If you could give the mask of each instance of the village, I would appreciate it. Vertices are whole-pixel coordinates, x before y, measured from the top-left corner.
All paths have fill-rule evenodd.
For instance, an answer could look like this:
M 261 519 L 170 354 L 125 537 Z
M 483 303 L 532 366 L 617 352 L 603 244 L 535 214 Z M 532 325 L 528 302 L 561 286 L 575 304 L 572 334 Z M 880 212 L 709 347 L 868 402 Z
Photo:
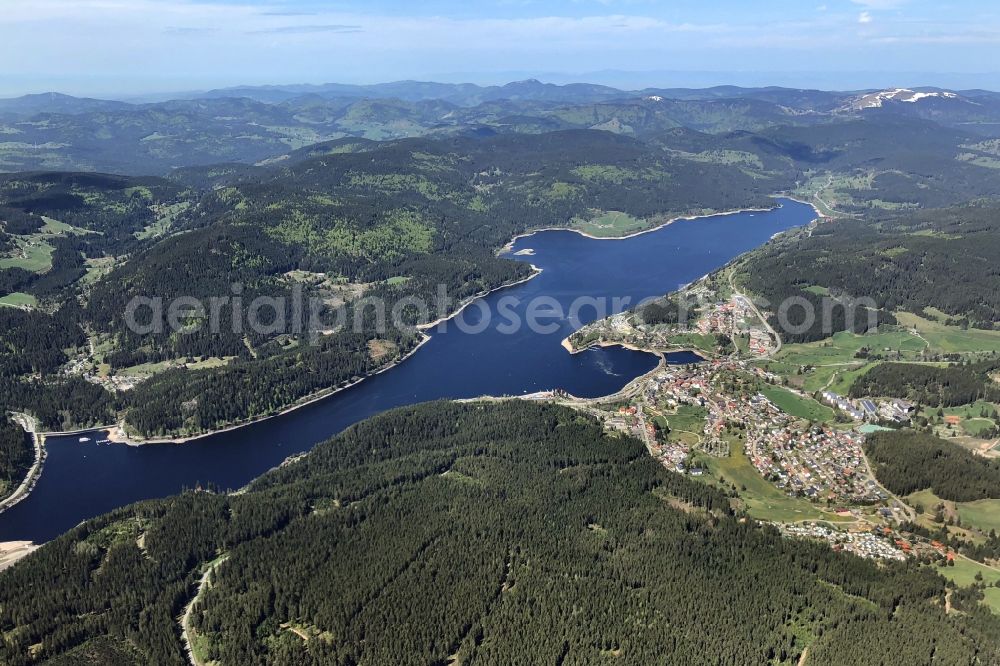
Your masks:
M 711 460 L 729 459 L 733 446 L 739 446 L 749 468 L 783 494 L 819 507 L 853 526 L 849 530 L 822 522 L 775 521 L 788 535 L 820 539 L 841 550 L 876 559 L 903 559 L 915 551 L 888 526 L 905 521 L 907 516 L 874 477 L 862 450 L 866 434 L 887 424 L 908 423 L 916 407 L 904 400 L 849 399 L 827 390 L 815 396 L 837 412 L 837 419 L 802 417 L 813 408 L 822 409 L 814 398 L 790 386 L 782 377 L 763 368 L 761 361 L 771 356 L 781 344 L 748 298 L 734 292 L 728 299 L 718 299 L 713 292 L 695 284 L 693 294 L 707 304 L 695 307 L 692 322 L 646 324 L 634 312 L 617 315 L 579 331 L 570 341 L 573 347 L 595 344 L 620 343 L 651 350 L 676 349 L 683 340 L 714 340 L 714 347 L 703 362 L 681 365 L 663 365 L 597 413 L 608 428 L 635 436 L 644 442 L 651 455 L 669 470 L 714 482 Z
M 747 457 L 762 476 L 789 494 L 834 503 L 872 504 L 888 498 L 867 471 L 862 448 L 864 435 L 856 429 L 809 423 L 785 413 L 756 388 L 779 381 L 778 377 L 743 360 L 725 359 L 681 366 L 669 366 L 647 378 L 642 391 L 632 405 L 622 406 L 607 422 L 610 427 L 636 435 L 646 442 L 651 453 L 672 471 L 699 474 L 701 469 L 689 463 L 693 449 L 715 456 L 729 456 L 729 442 L 737 432 L 744 440 Z M 694 408 L 704 417 L 697 438 L 678 436 L 662 424 L 685 407 Z
M 669 306 L 678 308 L 672 323 L 646 323 L 633 312 L 621 313 L 591 324 L 574 334 L 569 340 L 573 347 L 582 348 L 597 343 L 613 342 L 652 350 L 690 346 L 700 352 L 739 352 L 743 356 L 765 358 L 777 349 L 777 340 L 748 298 L 736 293 L 727 300 L 716 300 L 714 292 L 694 289 L 681 295 L 677 303 Z
M 863 452 L 864 435 L 861 424 L 814 424 L 787 414 L 759 389 L 774 386 L 781 379 L 746 360 L 727 358 L 686 365 L 665 366 L 647 376 L 629 399 L 592 411 L 602 418 L 607 428 L 635 436 L 645 443 L 650 455 L 671 471 L 714 481 L 705 458 L 729 458 L 733 442 L 741 442 L 747 459 L 759 476 L 787 495 L 824 507 L 830 514 L 848 522 L 841 526 L 820 522 L 772 522 L 786 535 L 819 539 L 864 558 L 900 560 L 912 555 L 934 559 L 945 554 L 939 545 L 909 543 L 893 528 L 908 518 L 872 476 Z

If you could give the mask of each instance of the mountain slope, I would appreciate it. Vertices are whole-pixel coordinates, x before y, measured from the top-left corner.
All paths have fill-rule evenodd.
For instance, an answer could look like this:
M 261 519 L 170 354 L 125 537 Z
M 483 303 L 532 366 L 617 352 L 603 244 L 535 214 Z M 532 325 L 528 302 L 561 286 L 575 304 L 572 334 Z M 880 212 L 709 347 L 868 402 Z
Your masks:
M 530 227 L 573 225 L 610 209 L 652 222 L 658 216 L 772 205 L 767 193 L 790 182 L 787 175 L 745 173 L 741 168 L 663 151 L 631 138 L 598 131 L 575 130 L 532 136 L 510 134 L 375 141 L 349 138 L 311 146 L 267 166 L 229 165 L 185 169 L 168 179 L 75 174 L 17 174 L 0 178 L 0 218 L 11 244 L 2 258 L 19 266 L 0 270 L 0 296 L 16 293 L 42 301 L 31 317 L 63 328 L 73 338 L 47 352 L 41 339 L 18 340 L 12 354 L 0 354 L 0 406 L 35 412 L 47 430 L 67 430 L 73 423 L 114 422 L 121 413 L 133 435 L 188 435 L 283 410 L 301 399 L 345 384 L 400 358 L 421 339 L 417 333 L 392 327 L 382 335 L 372 321 L 357 331 L 331 327 L 313 344 L 301 344 L 309 332 L 260 334 L 224 326 L 214 333 L 202 318 L 198 330 L 176 336 L 162 311 L 159 331 L 137 332 L 122 314 L 135 296 L 211 298 L 228 295 L 237 281 L 248 303 L 256 296 L 283 297 L 290 308 L 295 288 L 331 304 L 347 302 L 347 317 L 361 295 L 384 298 L 388 306 L 414 296 L 436 305 L 438 284 L 446 286 L 453 303 L 530 275 L 530 265 L 495 256 L 495 250 Z M 57 411 L 37 394 L 67 386 L 67 372 L 87 389 L 80 394 L 104 396 Z M 99 386 L 136 385 L 129 373 L 153 366 L 158 373 L 131 391 L 111 394 Z M 28 257 L 41 265 L 43 247 L 52 247 L 51 264 L 27 267 Z M 0 320 L 30 316 L 4 307 Z M 232 305 L 222 305 L 220 321 L 233 321 Z M 334 321 L 332 304 L 324 310 L 325 321 Z M 451 312 L 427 312 L 429 321 Z M 42 216 L 73 225 L 46 224 Z M 376 355 L 369 344 L 389 352 Z
M 655 663 L 668 653 L 675 664 L 795 663 L 808 644 L 810 664 L 857 663 L 859 643 L 869 663 L 895 661 L 959 663 L 996 661 L 998 621 L 985 611 L 947 617 L 940 606 L 945 582 L 930 570 L 895 563 L 884 567 L 831 551 L 825 544 L 785 540 L 774 531 L 728 517 L 728 498 L 705 486 L 663 470 L 636 439 L 607 436 L 597 423 L 568 410 L 516 401 L 497 404 L 431 404 L 379 416 L 316 448 L 304 459 L 266 475 L 237 496 L 197 492 L 127 507 L 79 526 L 0 575 L 0 620 L 6 633 L 0 657 L 11 666 L 86 655 L 123 664 L 185 664 L 177 618 L 196 593 L 203 570 L 212 572 L 190 615 L 189 634 L 199 658 L 225 664 L 352 664 L 481 663 L 590 663 L 611 657 L 628 664 Z

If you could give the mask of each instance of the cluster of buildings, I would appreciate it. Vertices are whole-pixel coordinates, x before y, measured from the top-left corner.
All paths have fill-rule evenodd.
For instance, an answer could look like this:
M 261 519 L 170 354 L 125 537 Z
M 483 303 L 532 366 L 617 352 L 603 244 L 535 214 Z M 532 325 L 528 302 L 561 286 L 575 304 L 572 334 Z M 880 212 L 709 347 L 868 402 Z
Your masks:
M 676 345 L 674 336 L 694 332 L 704 335 L 725 336 L 733 340 L 748 339 L 746 351 L 753 357 L 769 356 L 774 350 L 776 341 L 763 322 L 758 317 L 749 300 L 743 296 L 735 296 L 728 301 L 717 301 L 692 308 L 691 313 L 698 316 L 692 323 L 681 314 L 682 320 L 674 324 L 643 324 L 630 312 L 623 313 L 592 323 L 573 334 L 570 339 L 575 347 L 580 348 L 599 340 L 619 342 L 649 349 L 662 349 Z
M 785 536 L 820 539 L 829 542 L 834 550 L 841 550 L 853 553 L 864 558 L 888 560 L 905 560 L 907 551 L 901 548 L 886 534 L 878 530 L 850 531 L 842 531 L 817 523 L 800 523 L 790 524 L 774 523 Z
M 776 376 L 743 360 L 729 358 L 688 365 L 668 366 L 648 379 L 638 400 L 620 410 L 610 420 L 611 427 L 630 433 L 645 441 L 651 453 L 669 469 L 689 473 L 692 445 L 705 454 L 728 457 L 731 438 L 726 434 L 737 430 L 743 434 L 747 458 L 761 475 L 789 494 L 827 503 L 874 504 L 889 498 L 871 475 L 863 452 L 864 434 L 857 430 L 810 424 L 785 412 L 759 391 L 760 382 L 776 382 Z M 684 405 L 699 408 L 706 417 L 696 430 L 688 424 L 684 428 L 698 437 L 667 435 L 656 428 L 651 414 L 659 414 L 674 428 L 672 416 Z M 907 406 L 892 400 L 885 409 L 902 410 Z
M 704 410 L 705 418 L 699 429 L 698 451 L 719 457 L 727 457 L 730 452 L 730 443 L 724 436 L 730 426 L 742 426 L 756 418 L 751 406 L 729 394 L 720 386 L 722 378 L 736 373 L 773 382 L 776 376 L 741 360 L 725 359 L 690 365 L 669 366 L 649 379 L 642 394 L 644 404 L 661 412 L 669 423 L 671 414 L 684 405 Z M 644 426 L 647 432 L 651 453 L 670 469 L 697 475 L 701 470 L 687 466 L 692 447 L 677 437 L 667 437 L 657 431 L 650 421 L 646 421 Z M 642 426 L 635 424 L 636 432 Z
M 696 330 L 703 334 L 723 334 L 733 339 L 745 335 L 749 337 L 748 350 L 753 356 L 768 356 L 774 349 L 774 339 L 759 320 L 746 296 L 735 296 L 727 302 L 715 302 L 695 323 Z
M 743 377 L 749 386 L 755 380 L 773 381 L 775 376 L 743 361 L 727 359 L 686 366 L 672 366 L 653 376 L 647 383 L 643 397 L 646 404 L 656 406 L 668 413 L 684 404 L 702 408 L 707 412 L 698 448 L 711 455 L 724 456 L 729 455 L 729 442 L 723 435 L 732 427 L 745 432 L 747 457 L 761 475 L 789 493 L 820 501 L 861 503 L 866 504 L 886 499 L 885 493 L 869 474 L 862 449 L 864 437 L 860 432 L 821 426 L 809 427 L 800 420 L 787 414 L 762 394 L 756 392 L 746 397 L 734 396 L 723 384 L 732 384 L 735 377 Z M 669 468 L 681 471 L 690 454 L 689 446 L 670 437 L 654 452 Z
M 143 381 L 146 377 L 135 375 L 111 375 L 103 376 L 93 370 L 93 362 L 87 357 L 82 356 L 71 359 L 62 369 L 62 373 L 69 376 L 79 376 L 90 382 L 113 392 L 130 390 Z
M 823 391 L 822 400 L 841 411 L 856 421 L 889 421 L 897 423 L 905 423 L 909 422 L 915 410 L 915 405 L 908 401 L 900 399 L 882 400 L 877 401 L 869 398 L 863 398 L 859 400 L 852 400 L 830 391 Z
M 868 504 L 887 499 L 887 495 L 869 474 L 862 449 L 864 435 L 854 430 L 841 430 L 825 426 L 808 427 L 781 411 L 762 394 L 751 399 L 752 410 L 759 418 L 747 422 L 746 435 L 747 456 L 760 474 L 791 494 L 803 496 L 811 499 Z

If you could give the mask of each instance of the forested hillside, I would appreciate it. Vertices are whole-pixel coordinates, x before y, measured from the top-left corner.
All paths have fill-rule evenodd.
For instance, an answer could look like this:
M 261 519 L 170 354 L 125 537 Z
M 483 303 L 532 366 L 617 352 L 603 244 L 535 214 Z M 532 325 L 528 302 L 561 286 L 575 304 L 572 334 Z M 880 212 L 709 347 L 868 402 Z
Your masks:
M 970 205 L 946 209 L 878 215 L 863 219 L 840 219 L 804 232 L 786 235 L 747 255 L 738 268 L 738 282 L 750 292 L 776 305 L 793 296 L 814 302 L 817 315 L 814 325 L 803 333 L 782 336 L 789 342 L 815 341 L 840 330 L 865 331 L 869 320 L 867 309 L 857 308 L 855 322 L 845 321 L 843 308 L 835 309 L 831 328 L 823 330 L 821 296 L 814 288 L 821 287 L 835 297 L 871 298 L 880 310 L 876 323 L 894 323 L 892 313 L 900 309 L 920 313 L 930 306 L 951 316 L 953 323 L 990 328 L 1000 317 L 1000 210 L 995 205 Z M 789 312 L 789 319 L 803 314 L 797 307 Z
M 412 296 L 427 297 L 444 284 L 454 302 L 529 275 L 529 266 L 493 255 L 513 235 L 539 226 L 586 226 L 611 211 L 629 215 L 639 229 L 674 215 L 772 205 L 772 192 L 817 186 L 841 210 L 865 214 L 774 242 L 747 260 L 739 280 L 746 289 L 775 303 L 794 295 L 818 303 L 821 292 L 875 299 L 880 312 L 835 310 L 830 331 L 867 329 L 868 322 L 893 323 L 893 311 L 936 307 L 959 323 L 990 328 L 997 319 L 997 208 L 992 203 L 919 212 L 913 208 L 992 196 L 994 142 L 911 115 L 845 110 L 849 95 L 809 91 L 721 89 L 619 97 L 604 87 L 561 88 L 525 81 L 495 90 L 400 85 L 406 100 L 359 99 L 365 91 L 342 89 L 345 98 L 295 96 L 265 101 L 216 97 L 139 106 L 41 98 L 7 106 L 12 128 L 22 128 L 36 112 L 50 116 L 45 132 L 75 132 L 81 123 L 113 128 L 95 155 L 120 139 L 140 142 L 156 164 L 181 166 L 163 178 L 71 173 L 25 173 L 0 178 L 0 305 L 30 309 L 42 327 L 65 327 L 68 344 L 43 351 L 23 345 L 3 357 L 0 375 L 18 380 L 0 387 L 0 408 L 34 411 L 46 429 L 106 422 L 122 415 L 134 436 L 190 434 L 273 413 L 321 390 L 338 386 L 403 356 L 418 340 L 412 333 L 337 332 L 307 350 L 300 335 L 260 335 L 223 326 L 218 334 L 135 333 L 124 325 L 125 306 L 134 296 L 229 296 L 237 283 L 247 303 L 257 296 L 322 298 L 328 319 L 336 305 L 370 295 L 393 303 Z M 83 374 L 109 387 L 137 372 L 156 376 L 117 396 L 77 379 Z M 373 141 L 390 135 L 369 131 L 373 117 L 417 138 Z M 87 399 L 50 409 L 72 381 Z M 787 338 L 786 343 L 823 338 L 821 319 L 811 330 Z M 288 113 L 312 124 L 311 134 L 289 124 Z M 426 98 L 433 93 L 459 96 L 452 100 Z M 228 323 L 233 313 L 223 305 L 220 318 Z M 239 118 L 221 129 L 218 118 Z
M 475 294 L 531 275 L 529 266 L 493 254 L 512 236 L 534 226 L 566 225 L 610 209 L 649 219 L 689 212 L 771 205 L 767 194 L 785 182 L 779 173 L 750 175 L 735 166 L 701 162 L 607 132 L 567 131 L 532 137 L 509 135 L 376 142 L 358 139 L 314 145 L 271 167 L 186 168 L 170 179 L 74 174 L 20 174 L 0 179 L 4 232 L 25 248 L 19 264 L 0 271 L 0 292 L 42 305 L 29 314 L 0 311 L 0 316 L 35 319 L 37 327 L 16 326 L 29 339 L 47 327 L 59 327 L 60 345 L 23 341 L 5 359 L 0 407 L 35 412 L 46 430 L 110 422 L 122 413 L 131 432 L 144 436 L 188 434 L 271 414 L 321 390 L 338 387 L 401 357 L 420 340 L 415 333 L 394 329 L 378 334 L 370 321 L 358 331 L 328 329 L 317 345 L 303 345 L 307 331 L 261 334 L 235 327 L 231 303 L 218 312 L 223 325 L 214 334 L 205 323 L 194 332 L 177 335 L 168 326 L 166 308 L 160 315 L 161 331 L 138 333 L 126 326 L 125 307 L 135 297 L 229 297 L 237 284 L 244 303 L 258 296 L 286 297 L 286 322 L 291 320 L 294 293 L 328 303 L 322 321 L 333 321 L 333 307 L 345 301 L 353 322 L 353 303 L 362 296 L 384 298 L 389 305 L 415 295 L 435 304 L 439 285 L 446 286 L 452 307 Z M 113 376 L 139 366 L 162 369 L 134 390 L 116 396 L 78 378 Z M 70 381 L 86 400 L 62 401 Z M 70 361 L 77 361 L 73 380 L 60 373 Z M 428 312 L 425 319 L 434 320 L 448 312 Z M 66 403 L 54 413 L 47 403 Z
M 8 495 L 20 484 L 33 461 L 33 452 L 31 447 L 26 445 L 26 435 L 23 429 L 18 425 L 4 416 L 0 418 L 0 500 Z
M 957 445 L 931 435 L 909 431 L 875 433 L 870 436 L 865 446 L 865 451 L 880 482 L 897 494 L 906 495 L 921 490 L 931 489 L 941 499 L 963 502 L 1000 497 L 1000 463 L 973 454 Z
M 188 629 L 198 658 L 224 664 L 310 664 L 523 663 L 591 663 L 611 657 L 628 664 L 672 663 L 700 664 L 795 663 L 808 645 L 810 664 L 927 663 L 991 663 L 1000 660 L 999 621 L 983 609 L 952 616 L 943 612 L 944 581 L 929 569 L 898 562 L 881 567 L 810 541 L 782 539 L 775 530 L 730 517 L 729 499 L 709 487 L 665 471 L 636 439 L 608 436 L 595 421 L 563 408 L 514 401 L 488 404 L 431 404 L 389 413 L 352 428 L 299 461 L 265 475 L 241 495 L 221 496 L 200 491 L 138 504 L 86 522 L 0 575 L 0 659 L 13 666 L 61 658 L 73 663 L 186 664 L 178 618 L 196 595 Z M 203 570 L 212 582 L 198 595 Z
M 992 401 L 1000 400 L 1000 386 L 989 377 L 1000 365 L 1000 361 L 990 360 L 973 363 L 957 364 L 944 367 L 912 364 L 886 363 L 878 365 L 859 377 L 850 388 L 852 397 L 877 396 L 904 398 L 925 405 L 941 407 L 949 407 L 974 403 L 980 399 Z

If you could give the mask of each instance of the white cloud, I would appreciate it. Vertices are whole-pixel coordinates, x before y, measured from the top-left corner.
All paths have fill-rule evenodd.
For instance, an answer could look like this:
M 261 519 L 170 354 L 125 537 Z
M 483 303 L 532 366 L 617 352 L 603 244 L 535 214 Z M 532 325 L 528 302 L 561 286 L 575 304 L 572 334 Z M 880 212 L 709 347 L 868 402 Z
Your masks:
M 869 24 L 873 22 L 872 16 L 870 12 L 865 11 L 861 12 L 858 18 L 858 23 L 863 24 Z

